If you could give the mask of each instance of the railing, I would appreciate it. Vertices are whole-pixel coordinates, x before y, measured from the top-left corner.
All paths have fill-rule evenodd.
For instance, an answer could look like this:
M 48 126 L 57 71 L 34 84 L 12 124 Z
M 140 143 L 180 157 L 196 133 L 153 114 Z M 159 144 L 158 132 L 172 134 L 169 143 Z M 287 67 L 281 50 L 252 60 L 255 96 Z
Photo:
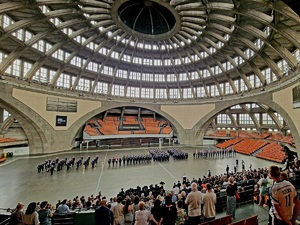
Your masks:
M 247 186 L 243 187 L 244 190 L 239 192 L 240 200 L 237 201 L 237 206 L 239 206 L 248 203 L 253 203 L 253 196 L 254 186 L 252 185 Z M 217 199 L 216 210 L 217 212 L 221 212 L 226 209 L 227 203 L 227 195 L 225 191 L 223 191 L 217 193 Z
M 64 214 L 54 213 L 52 219 L 51 217 L 52 223 L 52 225 L 74 225 L 75 223 L 75 212 L 70 213 Z
M 9 217 L 5 219 L 1 222 L 0 221 L 0 225 L 9 225 L 10 217 Z

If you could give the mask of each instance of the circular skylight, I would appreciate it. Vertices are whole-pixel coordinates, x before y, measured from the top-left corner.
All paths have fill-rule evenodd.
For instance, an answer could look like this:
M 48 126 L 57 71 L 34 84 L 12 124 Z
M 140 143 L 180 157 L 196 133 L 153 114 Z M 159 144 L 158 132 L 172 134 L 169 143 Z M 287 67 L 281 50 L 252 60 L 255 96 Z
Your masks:
M 122 4 L 118 9 L 118 15 L 122 22 L 131 29 L 140 33 L 150 35 L 157 35 L 166 33 L 170 31 L 174 27 L 176 20 L 174 16 L 171 11 L 162 5 L 156 2 L 148 0 L 141 1 L 139 0 L 131 0 Z

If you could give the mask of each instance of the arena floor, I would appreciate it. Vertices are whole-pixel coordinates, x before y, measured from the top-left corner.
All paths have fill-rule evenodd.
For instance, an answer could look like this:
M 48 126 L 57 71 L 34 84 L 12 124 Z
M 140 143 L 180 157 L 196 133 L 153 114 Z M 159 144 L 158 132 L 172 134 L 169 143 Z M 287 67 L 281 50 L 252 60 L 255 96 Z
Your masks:
M 168 162 L 155 162 L 139 164 L 109 167 L 107 161 L 115 156 L 147 154 L 149 148 L 105 149 L 75 150 L 67 152 L 44 156 L 18 157 L 14 157 L 9 159 L 4 163 L 0 165 L 0 209 L 13 208 L 20 201 L 27 204 L 33 201 L 40 201 L 47 200 L 54 205 L 60 199 L 72 199 L 76 196 L 88 196 L 92 194 L 97 195 L 99 191 L 108 198 L 115 196 L 119 192 L 121 188 L 128 189 L 132 187 L 158 184 L 162 181 L 166 183 L 164 186 L 166 190 L 171 190 L 174 182 L 181 181 L 184 174 L 188 179 L 203 177 L 210 168 L 212 175 L 225 173 L 228 164 L 231 172 L 238 158 L 239 164 L 238 171 L 241 171 L 241 159 L 245 161 L 246 170 L 252 163 L 252 168 L 264 167 L 279 164 L 249 156 L 238 154 L 233 157 L 229 157 L 213 159 L 209 158 L 193 158 L 193 152 L 198 151 L 203 147 L 181 147 L 182 150 L 189 153 L 189 160 L 178 160 L 174 161 L 171 157 Z M 37 165 L 47 159 L 53 160 L 57 157 L 60 159 L 66 158 L 70 159 L 74 156 L 78 160 L 82 155 L 85 160 L 89 156 L 93 159 L 97 154 L 99 158 L 98 165 L 94 169 L 90 166 L 86 169 L 81 168 L 78 170 L 71 168 L 68 172 L 65 167 L 62 171 L 56 172 L 51 176 L 48 172 L 37 173 Z M 261 214 L 261 221 L 264 221 L 267 216 L 267 209 L 263 209 L 255 205 L 251 206 L 249 211 L 249 207 L 240 207 L 237 212 L 237 219 L 243 218 L 244 213 L 249 214 Z

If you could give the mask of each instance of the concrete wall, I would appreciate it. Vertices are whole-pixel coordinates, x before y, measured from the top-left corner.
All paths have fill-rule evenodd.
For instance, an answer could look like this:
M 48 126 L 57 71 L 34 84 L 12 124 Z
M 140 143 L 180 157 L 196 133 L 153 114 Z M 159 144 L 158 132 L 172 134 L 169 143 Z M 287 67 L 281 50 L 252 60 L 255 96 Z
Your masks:
M 131 102 L 126 99 L 115 101 L 94 97 L 65 96 L 67 95 L 57 92 L 60 90 L 50 91 L 41 89 L 39 90 L 34 90 L 25 86 L 19 86 L 7 83 L 0 82 L 0 107 L 8 111 L 17 119 L 24 131 L 28 139 L 30 151 L 30 155 L 57 152 L 71 149 L 74 145 L 76 135 L 82 131 L 82 127 L 89 119 L 98 114 L 112 108 L 126 106 L 134 106 L 141 107 L 152 110 L 168 119 L 173 125 L 181 144 L 185 144 L 196 145 L 203 144 L 203 137 L 212 118 L 223 110 L 240 103 L 262 103 L 274 109 L 283 116 L 291 130 L 297 147 L 300 147 L 299 133 L 300 131 L 300 109 L 293 109 L 292 100 L 292 88 L 300 84 L 297 79 L 295 82 L 280 88 L 274 91 L 259 91 L 250 96 L 238 96 L 221 99 L 215 99 L 204 102 L 194 102 L 183 101 L 177 103 L 161 104 L 145 102 Z M 63 112 L 50 112 L 46 111 L 46 101 L 47 97 L 57 97 L 77 101 L 78 105 L 78 113 Z M 57 127 L 55 123 L 56 115 L 67 116 L 68 120 L 67 126 L 63 127 Z

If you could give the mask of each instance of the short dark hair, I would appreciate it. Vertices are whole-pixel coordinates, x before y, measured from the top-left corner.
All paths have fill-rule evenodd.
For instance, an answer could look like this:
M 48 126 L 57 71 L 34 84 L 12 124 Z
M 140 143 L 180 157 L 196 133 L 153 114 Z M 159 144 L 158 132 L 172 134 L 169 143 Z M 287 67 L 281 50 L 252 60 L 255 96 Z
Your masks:
M 117 199 L 117 202 L 120 203 L 121 203 L 123 199 L 122 198 L 120 195 Z
M 206 186 L 207 190 L 211 190 L 212 188 L 212 187 L 210 183 L 207 183 Z
M 49 201 L 44 201 L 40 204 L 40 208 L 43 208 L 47 206 L 48 202 Z
M 281 177 L 280 176 L 280 170 L 278 166 L 270 166 L 269 169 L 269 173 L 272 177 L 277 178 Z
M 172 204 L 172 200 L 171 196 L 167 195 L 165 198 L 165 204 L 168 205 Z
M 183 201 L 181 200 L 180 199 L 177 203 L 178 208 L 182 208 L 183 206 Z

